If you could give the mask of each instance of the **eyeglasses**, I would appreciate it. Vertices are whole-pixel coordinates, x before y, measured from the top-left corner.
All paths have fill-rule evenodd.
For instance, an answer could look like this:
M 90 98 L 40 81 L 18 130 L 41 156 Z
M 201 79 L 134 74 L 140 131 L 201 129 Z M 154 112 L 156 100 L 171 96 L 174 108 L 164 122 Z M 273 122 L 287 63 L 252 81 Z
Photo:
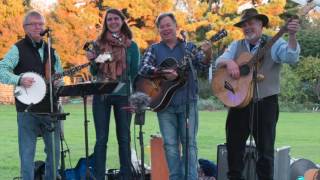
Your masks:
M 44 23 L 28 23 L 23 25 L 27 26 L 31 26 L 33 27 L 40 26 L 44 26 Z

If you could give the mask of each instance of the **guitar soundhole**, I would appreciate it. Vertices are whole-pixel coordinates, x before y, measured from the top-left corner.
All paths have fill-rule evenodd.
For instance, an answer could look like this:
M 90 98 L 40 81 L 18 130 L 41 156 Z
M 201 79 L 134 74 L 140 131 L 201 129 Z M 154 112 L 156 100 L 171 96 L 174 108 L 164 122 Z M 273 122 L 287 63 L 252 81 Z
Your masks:
M 240 76 L 245 76 L 249 74 L 250 72 L 250 67 L 247 65 L 244 65 L 240 66 Z
M 165 68 L 173 68 L 177 66 L 177 61 L 173 58 L 170 57 L 168 58 L 164 61 L 161 63 L 160 67 Z

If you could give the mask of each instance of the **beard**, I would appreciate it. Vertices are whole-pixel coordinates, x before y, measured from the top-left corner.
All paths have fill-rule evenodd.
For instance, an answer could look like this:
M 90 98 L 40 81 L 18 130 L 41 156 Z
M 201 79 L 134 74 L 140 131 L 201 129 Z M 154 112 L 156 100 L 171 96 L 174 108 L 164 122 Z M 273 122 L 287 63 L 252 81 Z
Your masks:
M 259 40 L 262 35 L 262 31 L 260 31 L 256 29 L 257 30 L 251 30 L 248 32 L 244 34 L 246 40 L 253 44 L 254 44 Z
M 249 33 L 251 34 L 247 34 L 245 35 L 245 39 L 249 41 L 254 41 L 259 39 L 259 36 L 255 33 Z

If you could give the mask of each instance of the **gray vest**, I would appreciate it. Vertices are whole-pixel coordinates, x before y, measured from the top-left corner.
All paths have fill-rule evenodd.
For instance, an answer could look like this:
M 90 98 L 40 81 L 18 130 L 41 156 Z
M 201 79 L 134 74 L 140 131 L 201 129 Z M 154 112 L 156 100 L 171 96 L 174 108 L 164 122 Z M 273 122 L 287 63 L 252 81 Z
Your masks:
M 276 63 L 272 58 L 271 53 L 271 47 L 266 53 L 264 57 L 263 63 L 258 70 L 258 74 L 263 74 L 264 76 L 264 80 L 261 80 L 263 81 L 257 83 L 257 87 L 258 91 L 257 92 L 257 96 L 259 99 L 280 93 L 280 75 L 281 65 L 280 63 Z M 243 52 L 248 52 L 248 50 L 245 44 L 245 40 L 239 40 L 237 44 L 236 56 L 234 57 L 239 57 L 239 55 Z

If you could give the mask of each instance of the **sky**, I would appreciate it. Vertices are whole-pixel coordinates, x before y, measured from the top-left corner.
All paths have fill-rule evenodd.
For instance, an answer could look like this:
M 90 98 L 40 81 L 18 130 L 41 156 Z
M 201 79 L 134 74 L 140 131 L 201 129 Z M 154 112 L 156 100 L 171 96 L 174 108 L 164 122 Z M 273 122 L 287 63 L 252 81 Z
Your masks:
M 298 3 L 302 5 L 306 4 L 307 0 L 291 0 L 294 2 Z M 320 0 L 313 0 L 316 4 L 317 6 L 316 8 L 319 12 L 320 10 Z
M 57 4 L 57 0 L 31 0 L 31 6 L 37 9 L 39 9 L 45 11 L 52 10 L 53 5 L 56 4 Z

